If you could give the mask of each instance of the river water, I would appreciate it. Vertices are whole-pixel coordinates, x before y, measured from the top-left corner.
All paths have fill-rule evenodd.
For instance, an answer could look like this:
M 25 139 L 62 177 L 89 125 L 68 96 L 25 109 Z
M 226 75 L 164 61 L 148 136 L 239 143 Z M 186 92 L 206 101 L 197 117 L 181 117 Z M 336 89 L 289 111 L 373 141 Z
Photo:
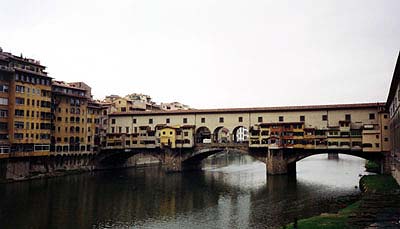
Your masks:
M 295 217 L 300 218 L 307 217 L 327 211 L 336 197 L 359 193 L 358 186 L 359 174 L 363 174 L 365 161 L 352 156 L 340 155 L 338 160 L 328 160 L 327 155 L 312 156 L 297 163 L 297 175 L 267 176 L 265 164 L 255 161 L 251 157 L 231 154 L 219 154 L 204 161 L 203 171 L 182 173 L 165 174 L 161 168 L 153 167 L 99 172 L 0 185 L 0 228 L 158 228 L 253 228 L 278 227 L 292 221 Z

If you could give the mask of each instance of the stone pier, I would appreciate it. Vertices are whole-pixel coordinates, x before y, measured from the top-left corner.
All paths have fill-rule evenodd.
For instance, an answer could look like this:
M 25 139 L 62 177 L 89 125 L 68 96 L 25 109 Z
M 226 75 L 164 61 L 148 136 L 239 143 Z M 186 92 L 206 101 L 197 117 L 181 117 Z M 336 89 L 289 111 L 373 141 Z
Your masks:
M 267 174 L 271 175 L 275 175 L 288 174 L 296 173 L 296 162 L 292 162 L 290 163 L 283 149 L 268 149 L 267 160 Z

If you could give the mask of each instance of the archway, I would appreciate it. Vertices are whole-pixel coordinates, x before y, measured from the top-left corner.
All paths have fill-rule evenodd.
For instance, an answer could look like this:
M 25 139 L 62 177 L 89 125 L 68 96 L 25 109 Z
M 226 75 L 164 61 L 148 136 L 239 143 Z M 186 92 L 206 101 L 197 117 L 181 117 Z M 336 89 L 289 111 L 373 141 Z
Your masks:
M 226 127 L 220 126 L 215 129 L 213 133 L 213 142 L 216 143 L 229 143 L 231 141 L 230 136 L 229 128 L 228 130 Z
M 209 142 L 211 142 L 211 130 L 210 132 L 209 128 L 203 126 L 203 127 L 198 128 L 196 132 L 196 143 L 206 143 L 208 140 L 205 139 L 209 139 Z
M 232 139 L 233 137 L 233 142 L 237 143 L 241 143 L 248 142 L 249 140 L 249 132 L 247 128 L 243 126 L 237 126 L 239 127 L 235 127 L 232 133 L 233 134 Z

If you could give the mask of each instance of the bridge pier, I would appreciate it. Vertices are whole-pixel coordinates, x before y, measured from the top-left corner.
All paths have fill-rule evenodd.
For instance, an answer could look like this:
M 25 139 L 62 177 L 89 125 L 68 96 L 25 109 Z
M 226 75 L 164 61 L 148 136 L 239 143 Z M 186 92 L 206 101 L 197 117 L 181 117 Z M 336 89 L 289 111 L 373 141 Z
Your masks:
M 268 175 L 272 175 L 291 174 L 296 173 L 296 162 L 293 162 L 289 163 L 289 161 L 285 154 L 284 150 L 282 149 L 268 149 L 267 160 L 267 173 Z

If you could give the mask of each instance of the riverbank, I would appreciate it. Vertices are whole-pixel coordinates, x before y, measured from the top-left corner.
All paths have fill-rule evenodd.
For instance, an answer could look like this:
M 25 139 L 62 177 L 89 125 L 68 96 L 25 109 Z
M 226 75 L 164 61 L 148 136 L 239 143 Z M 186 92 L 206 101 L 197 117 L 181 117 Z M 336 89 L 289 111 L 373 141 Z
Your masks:
M 393 177 L 386 175 L 368 175 L 362 177 L 360 180 L 360 188 L 362 192 L 361 199 L 334 214 L 330 214 L 326 213 L 306 219 L 299 220 L 297 223 L 297 228 L 326 228 L 330 229 L 343 228 L 400 228 L 400 187 L 394 179 Z M 286 228 L 294 228 L 293 223 L 286 226 Z

